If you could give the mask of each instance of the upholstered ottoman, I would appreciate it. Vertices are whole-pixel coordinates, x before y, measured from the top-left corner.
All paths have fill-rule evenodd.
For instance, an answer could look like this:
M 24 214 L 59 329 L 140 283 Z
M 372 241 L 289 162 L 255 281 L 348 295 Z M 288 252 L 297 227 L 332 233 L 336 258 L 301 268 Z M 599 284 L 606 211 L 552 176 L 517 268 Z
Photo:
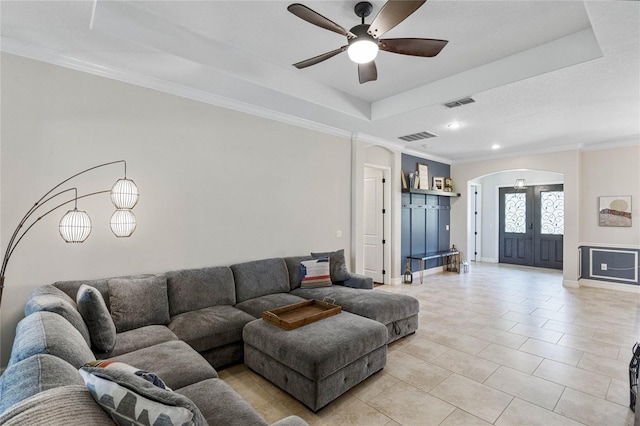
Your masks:
M 303 403 L 313 411 L 318 410 L 348 390 L 384 367 L 386 363 L 388 331 L 386 327 L 379 322 L 346 312 L 342 312 L 336 315 L 290 331 L 285 330 L 260 318 L 246 325 L 243 331 L 245 365 L 264 377 Z

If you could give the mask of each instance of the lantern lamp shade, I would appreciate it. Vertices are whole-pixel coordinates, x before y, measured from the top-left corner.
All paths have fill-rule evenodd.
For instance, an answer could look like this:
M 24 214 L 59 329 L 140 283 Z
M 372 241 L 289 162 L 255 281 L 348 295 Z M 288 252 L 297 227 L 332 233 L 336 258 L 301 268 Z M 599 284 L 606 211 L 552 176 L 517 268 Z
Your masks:
M 522 178 L 520 178 L 515 180 L 514 189 L 525 189 L 527 186 L 526 180 Z
M 136 218 L 132 211 L 129 209 L 117 209 L 111 217 L 110 222 L 110 226 L 112 231 L 117 237 L 122 238 L 128 237 L 132 235 L 135 230 L 137 225 Z
M 82 243 L 89 237 L 92 227 L 91 220 L 88 214 L 84 211 L 80 211 L 76 208 L 68 211 L 61 219 L 59 223 L 59 232 L 63 239 L 68 243 Z
M 111 200 L 117 209 L 131 209 L 138 203 L 139 193 L 136 184 L 130 179 L 123 178 L 116 181 L 111 190 Z

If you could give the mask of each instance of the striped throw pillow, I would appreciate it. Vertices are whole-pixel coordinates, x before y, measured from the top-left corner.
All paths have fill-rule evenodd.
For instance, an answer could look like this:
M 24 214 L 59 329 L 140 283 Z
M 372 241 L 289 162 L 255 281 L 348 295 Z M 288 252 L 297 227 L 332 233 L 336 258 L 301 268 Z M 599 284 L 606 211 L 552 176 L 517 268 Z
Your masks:
M 330 262 L 328 257 L 315 259 L 301 262 L 300 266 L 302 279 L 301 284 L 301 288 L 308 288 L 327 287 L 332 285 L 330 274 Z

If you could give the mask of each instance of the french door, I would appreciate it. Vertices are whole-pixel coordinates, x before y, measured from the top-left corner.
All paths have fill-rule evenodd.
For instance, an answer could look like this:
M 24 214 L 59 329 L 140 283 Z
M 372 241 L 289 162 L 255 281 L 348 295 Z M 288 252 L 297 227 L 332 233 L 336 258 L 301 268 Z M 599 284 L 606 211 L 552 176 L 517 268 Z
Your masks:
M 563 185 L 541 185 L 539 186 L 530 186 L 523 190 L 517 190 L 513 188 L 500 188 L 499 193 L 500 224 L 499 239 L 499 262 L 523 265 L 558 269 L 562 269 L 563 257 L 564 211 L 564 198 Z

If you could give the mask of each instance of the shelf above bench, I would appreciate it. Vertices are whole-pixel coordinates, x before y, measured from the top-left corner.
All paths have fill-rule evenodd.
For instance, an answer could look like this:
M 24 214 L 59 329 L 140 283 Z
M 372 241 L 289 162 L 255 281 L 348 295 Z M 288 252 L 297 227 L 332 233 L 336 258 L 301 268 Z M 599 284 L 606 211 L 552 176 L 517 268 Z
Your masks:
M 420 194 L 429 195 L 443 196 L 448 197 L 460 197 L 460 193 L 442 191 L 436 190 L 428 190 L 412 188 L 407 188 L 409 189 L 402 189 L 402 193 Z

